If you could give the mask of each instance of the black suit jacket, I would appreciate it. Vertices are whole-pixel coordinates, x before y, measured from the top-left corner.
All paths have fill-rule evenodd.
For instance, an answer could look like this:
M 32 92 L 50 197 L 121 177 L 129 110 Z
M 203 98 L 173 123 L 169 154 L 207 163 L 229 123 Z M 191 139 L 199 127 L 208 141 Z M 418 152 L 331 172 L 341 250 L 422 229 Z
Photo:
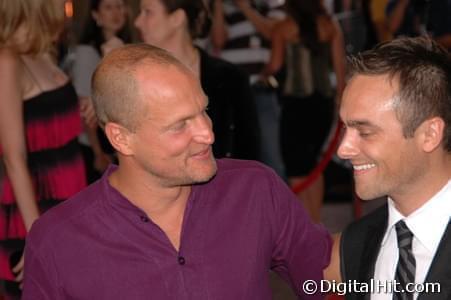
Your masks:
M 341 266 L 341 273 L 343 281 L 355 280 L 359 283 L 370 282 L 370 279 L 374 277 L 374 270 L 377 257 L 380 249 L 381 243 L 387 227 L 388 219 L 388 206 L 384 205 L 372 213 L 355 222 L 348 226 L 342 234 L 340 250 Z M 451 299 L 451 226 L 449 223 L 442 238 L 429 270 L 426 276 L 425 282 L 434 283 L 440 283 L 441 293 L 436 293 L 420 294 L 417 300 L 440 299 Z M 370 299 L 370 295 L 361 293 L 350 293 L 346 295 L 346 299 Z
M 209 99 L 209 106 L 207 112 L 212 120 L 215 137 L 215 142 L 213 146 L 213 151 L 216 158 L 226 157 L 257 160 L 259 157 L 259 147 L 260 133 L 258 123 L 256 107 L 250 86 L 248 76 L 246 75 L 234 65 L 223 60 L 210 56 L 204 50 L 199 49 L 201 55 L 200 60 L 201 85 L 205 93 Z

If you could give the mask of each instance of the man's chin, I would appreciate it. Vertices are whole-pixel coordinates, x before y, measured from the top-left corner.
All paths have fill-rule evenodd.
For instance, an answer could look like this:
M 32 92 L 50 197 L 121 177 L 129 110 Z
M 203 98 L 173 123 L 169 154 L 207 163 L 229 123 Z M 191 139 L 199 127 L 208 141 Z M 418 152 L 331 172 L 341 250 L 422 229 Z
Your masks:
M 216 175 L 217 171 L 217 167 L 216 162 L 213 158 L 209 166 L 207 167 L 196 175 L 197 175 L 195 179 L 196 181 L 196 183 L 200 183 L 207 182 L 213 178 Z
M 372 191 L 367 190 L 369 189 L 362 190 L 356 189 L 356 194 L 359 198 L 360 199 L 366 201 L 380 198 L 384 196 L 379 193 Z

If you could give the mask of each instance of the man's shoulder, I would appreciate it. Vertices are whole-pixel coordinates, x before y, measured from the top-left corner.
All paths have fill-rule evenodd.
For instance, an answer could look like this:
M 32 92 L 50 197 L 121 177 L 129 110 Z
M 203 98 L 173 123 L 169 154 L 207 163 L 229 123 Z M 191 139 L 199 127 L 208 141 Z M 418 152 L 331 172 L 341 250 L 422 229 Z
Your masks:
M 269 167 L 257 161 L 250 160 L 246 160 L 234 159 L 223 158 L 217 160 L 218 170 L 218 175 L 224 175 L 228 176 L 231 173 L 235 173 L 243 175 L 268 174 L 274 173 L 274 171 Z
M 258 208 L 272 216 L 283 210 L 283 207 L 291 205 L 290 203 L 297 202 L 296 197 L 290 190 L 288 186 L 283 181 L 272 169 L 259 162 L 248 160 L 227 159 L 225 158 L 217 160 L 218 169 L 215 177 L 207 183 L 197 186 L 194 194 L 201 199 L 208 200 L 210 207 L 215 207 L 215 211 L 221 211 L 226 207 L 230 208 L 230 213 L 234 215 L 234 211 L 235 207 L 252 206 L 256 209 Z
M 250 188 L 254 185 L 258 186 L 263 189 L 262 185 L 269 188 L 279 181 L 282 181 L 274 171 L 269 167 L 259 162 L 250 160 L 244 160 L 223 158 L 217 160 L 218 170 L 214 180 L 210 181 L 212 185 L 222 184 L 229 185 L 233 185 L 236 189 L 239 186 Z
M 369 253 L 377 254 L 378 248 L 386 226 L 388 211 L 387 204 L 383 205 L 367 215 L 351 223 L 342 233 L 340 241 L 340 249 L 341 271 L 342 277 L 346 280 L 359 278 L 359 273 L 361 270 L 362 266 L 367 265 L 369 263 L 367 255 Z
M 81 222 L 81 216 L 87 213 L 93 213 L 92 208 L 98 204 L 101 196 L 101 181 L 97 181 L 79 192 L 62 203 L 51 209 L 42 215 L 33 225 L 27 237 L 27 241 L 30 240 L 36 245 L 49 242 L 50 243 L 64 236 L 70 235 L 70 228 L 77 226 L 76 222 Z
M 367 229 L 372 227 L 379 226 L 387 221 L 388 215 L 388 211 L 387 204 L 385 204 L 380 207 L 376 209 L 372 212 L 357 220 L 348 225 L 344 232 L 347 234 L 354 234 L 357 232 L 366 232 Z

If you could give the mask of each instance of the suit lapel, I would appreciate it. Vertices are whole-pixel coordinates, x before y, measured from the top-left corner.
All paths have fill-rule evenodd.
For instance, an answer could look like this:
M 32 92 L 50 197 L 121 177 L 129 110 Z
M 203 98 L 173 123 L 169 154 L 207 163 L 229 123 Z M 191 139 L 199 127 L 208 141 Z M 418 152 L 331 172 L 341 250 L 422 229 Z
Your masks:
M 362 262 L 365 263 L 361 265 L 360 278 L 368 282 L 373 277 L 374 273 L 374 268 L 376 261 L 380 248 L 381 243 L 387 226 L 387 220 L 385 219 L 378 224 L 374 224 L 374 226 L 369 227 L 367 235 L 366 234 L 365 244 L 362 255 Z
M 362 257 L 359 275 L 361 282 L 369 282 L 374 276 L 375 265 L 380 248 L 383 237 L 385 233 L 388 222 L 388 209 L 386 205 L 383 206 L 385 207 L 376 222 L 368 226 L 365 242 L 362 254 Z M 365 299 L 370 299 L 370 293 L 365 295 Z
M 430 267 L 428 272 L 426 276 L 425 283 L 440 283 L 440 293 L 436 293 L 420 294 L 417 300 L 428 299 L 447 299 L 451 298 L 451 266 L 450 262 L 451 248 L 451 226 L 450 222 L 447 227 L 439 245 Z

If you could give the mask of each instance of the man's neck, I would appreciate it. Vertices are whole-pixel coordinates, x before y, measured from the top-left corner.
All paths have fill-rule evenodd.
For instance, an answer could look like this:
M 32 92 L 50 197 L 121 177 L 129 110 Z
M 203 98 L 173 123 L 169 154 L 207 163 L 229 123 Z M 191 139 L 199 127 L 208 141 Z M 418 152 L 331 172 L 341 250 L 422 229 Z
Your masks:
M 109 180 L 110 184 L 115 188 L 132 203 L 146 213 L 152 220 L 165 219 L 175 214 L 178 215 L 184 211 L 191 190 L 191 186 L 178 186 L 170 187 L 164 186 L 151 175 L 145 174 L 138 174 L 134 171 L 130 172 L 123 167 L 119 167 L 115 172 L 110 175 Z
M 439 162 L 441 165 L 437 168 L 433 168 L 433 171 L 425 172 L 422 177 L 422 180 L 411 185 L 407 192 L 395 195 L 390 195 L 390 197 L 394 202 L 397 210 L 405 216 L 408 216 L 425 204 L 445 186 L 451 178 L 451 161 L 449 157 L 444 161 Z
M 175 250 L 179 252 L 183 221 L 186 207 L 191 190 L 191 186 L 186 186 L 166 187 L 155 180 L 148 180 L 154 176 L 131 169 L 127 170 L 126 167 L 119 167 L 108 179 L 111 185 L 116 189 L 133 204 L 145 212 L 148 217 L 165 233 Z
M 167 43 L 164 48 L 173 54 L 177 59 L 186 64 L 186 66 L 192 70 L 198 77 L 200 72 L 199 67 L 200 62 L 199 61 L 200 55 L 198 50 L 193 44 L 190 35 L 182 35 L 181 37 L 175 38 Z

